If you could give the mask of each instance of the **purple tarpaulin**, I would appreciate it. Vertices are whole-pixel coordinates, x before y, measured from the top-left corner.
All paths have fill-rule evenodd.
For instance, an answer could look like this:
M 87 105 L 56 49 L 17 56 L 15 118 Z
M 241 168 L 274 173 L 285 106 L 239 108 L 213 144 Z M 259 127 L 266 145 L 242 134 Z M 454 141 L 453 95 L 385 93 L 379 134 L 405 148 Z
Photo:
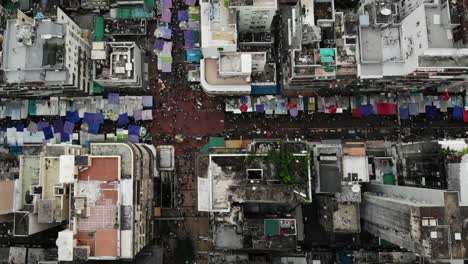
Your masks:
M 145 107 L 153 107 L 153 96 L 143 96 L 142 100 L 144 108 Z
M 96 123 L 100 124 L 104 122 L 104 117 L 102 113 L 93 113 L 85 112 L 83 117 L 83 121 L 89 125 L 92 123 Z
M 170 23 L 171 21 L 172 16 L 171 11 L 170 9 L 164 9 L 162 13 L 160 21 Z
M 166 72 L 167 73 L 172 72 L 172 63 L 168 62 L 162 62 L 162 72 Z
M 116 104 L 116 105 L 120 103 L 120 98 L 118 93 L 109 93 L 108 96 L 108 103 L 111 104 Z
M 189 6 L 194 6 L 196 2 L 196 0 L 185 0 L 185 4 Z
M 168 9 L 173 7 L 173 5 L 172 0 L 163 0 L 163 9 Z
M 188 21 L 189 19 L 189 11 L 187 10 L 179 10 L 178 13 L 178 21 Z
M 298 112 L 299 113 L 297 108 L 293 108 L 289 110 L 290 116 L 294 117 L 298 116 Z
M 63 132 L 63 121 L 60 119 L 58 119 L 53 122 L 54 131 L 57 133 L 59 133 Z
M 195 41 L 194 34 L 193 30 L 187 30 L 185 31 L 184 32 L 185 48 L 187 49 L 191 49 L 195 48 Z
M 45 127 L 48 127 L 49 126 L 49 122 L 39 122 L 37 125 L 37 129 L 40 130 L 41 130 Z
M 162 35 L 161 37 L 165 39 L 171 39 L 172 35 L 172 30 L 168 28 L 162 27 L 161 28 Z
M 409 106 L 409 113 L 410 115 L 414 115 L 414 116 L 419 114 L 419 105 L 416 103 L 411 103 L 407 106 Z
M 160 39 L 158 39 L 154 42 L 154 46 L 153 47 L 155 50 L 162 51 L 164 47 L 164 41 Z
M 140 132 L 140 126 L 133 125 L 129 125 L 128 128 L 128 134 L 131 135 L 136 135 L 138 136 Z
M 73 133 L 73 132 L 75 125 L 74 123 L 67 121 L 66 121 L 63 127 L 63 132 L 69 134 Z
M 163 47 L 163 51 L 168 52 L 168 53 L 172 51 L 173 43 L 170 41 L 165 41 Z
M 401 120 L 405 120 L 409 119 L 409 108 L 407 107 L 401 107 L 399 108 L 400 118 Z
M 135 143 L 139 143 L 139 136 L 137 135 L 129 135 L 128 139 L 129 139 L 130 142 Z
M 129 123 L 129 121 L 128 114 L 126 113 L 122 113 L 124 114 L 120 114 L 118 118 L 118 125 L 124 125 Z
M 139 121 L 142 120 L 142 111 L 141 109 L 139 110 L 134 110 L 133 114 L 135 121 Z
M 262 104 L 257 104 L 256 107 L 256 112 L 262 113 L 266 110 L 264 110 L 264 105 Z

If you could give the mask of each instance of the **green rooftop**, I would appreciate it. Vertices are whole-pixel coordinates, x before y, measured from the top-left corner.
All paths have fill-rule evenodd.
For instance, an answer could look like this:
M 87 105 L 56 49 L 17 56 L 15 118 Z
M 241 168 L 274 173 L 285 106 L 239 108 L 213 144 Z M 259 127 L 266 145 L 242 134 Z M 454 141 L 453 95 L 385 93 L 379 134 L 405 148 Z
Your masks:
M 279 220 L 271 219 L 266 219 L 264 222 L 264 234 L 267 236 L 275 236 L 280 235 L 280 224 Z

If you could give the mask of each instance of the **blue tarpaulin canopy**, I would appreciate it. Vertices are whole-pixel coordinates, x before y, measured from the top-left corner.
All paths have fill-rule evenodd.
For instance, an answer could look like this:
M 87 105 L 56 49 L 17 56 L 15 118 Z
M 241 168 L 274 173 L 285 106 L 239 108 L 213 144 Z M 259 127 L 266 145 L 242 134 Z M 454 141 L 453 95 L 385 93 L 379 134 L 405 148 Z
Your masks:
M 430 119 L 438 119 L 439 117 L 439 112 L 436 106 L 430 105 L 426 105 L 425 109 L 426 111 L 426 116 Z
M 88 128 L 89 130 L 87 131 L 91 134 L 95 134 L 95 135 L 99 134 L 100 124 L 101 123 L 90 123 L 92 124 L 88 124 Z
M 120 114 L 118 118 L 118 121 L 117 121 L 119 125 L 125 125 L 129 123 L 129 121 L 128 114 L 126 113 L 122 113 L 124 114 Z
M 42 130 L 44 134 L 45 139 L 48 140 L 54 138 L 54 133 L 51 127 L 49 126 L 45 127 Z
M 75 112 L 67 112 L 67 117 L 68 121 L 73 122 L 71 123 L 76 123 L 80 121 L 80 117 L 79 116 L 78 111 L 73 111 Z
M 400 118 L 401 120 L 405 120 L 409 119 L 409 108 L 407 107 L 401 107 L 399 108 Z
M 360 106 L 361 114 L 364 115 L 370 115 L 374 113 L 373 109 L 373 105 L 369 104 L 365 104 L 367 105 L 362 105 Z
M 191 62 L 198 63 L 200 62 L 201 58 L 202 55 L 200 50 L 194 49 L 190 49 L 186 51 L 186 58 L 187 62 Z
M 455 119 L 460 120 L 464 119 L 463 118 L 464 107 L 456 106 L 454 106 L 453 113 L 454 120 Z
M 61 133 L 61 137 L 60 138 L 61 142 L 66 142 L 70 141 L 70 134 L 66 133 Z
M 85 112 L 83 117 L 83 121 L 89 125 L 92 123 L 96 123 L 100 124 L 104 122 L 104 117 L 102 113 L 93 113 Z

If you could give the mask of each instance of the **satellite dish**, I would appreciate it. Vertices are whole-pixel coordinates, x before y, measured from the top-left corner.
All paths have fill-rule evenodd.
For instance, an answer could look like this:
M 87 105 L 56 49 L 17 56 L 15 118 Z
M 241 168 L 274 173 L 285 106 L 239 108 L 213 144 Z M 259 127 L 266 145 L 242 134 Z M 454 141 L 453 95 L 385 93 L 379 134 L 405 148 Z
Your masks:
M 387 16 L 391 14 L 392 12 L 389 8 L 385 7 L 381 9 L 380 12 L 382 15 Z
M 352 192 L 357 193 L 359 193 L 361 189 L 360 185 L 356 184 L 351 187 Z

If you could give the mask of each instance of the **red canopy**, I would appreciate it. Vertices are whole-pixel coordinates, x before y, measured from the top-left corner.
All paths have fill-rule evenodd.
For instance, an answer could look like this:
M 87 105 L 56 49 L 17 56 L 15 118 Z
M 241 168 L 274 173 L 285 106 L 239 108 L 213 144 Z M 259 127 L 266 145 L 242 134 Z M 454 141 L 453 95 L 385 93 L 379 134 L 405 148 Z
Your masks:
M 287 106 L 289 110 L 297 108 L 297 104 L 293 102 L 289 102 Z
M 248 106 L 246 104 L 242 104 L 240 107 L 241 112 L 247 112 L 248 110 Z
M 361 109 L 359 108 L 355 108 L 353 109 L 352 110 L 352 116 L 355 117 L 362 117 Z
M 442 95 L 441 94 L 441 99 L 444 101 L 448 101 L 450 98 L 448 91 L 444 91 Z
M 380 115 L 393 115 L 397 114 L 397 104 L 389 103 L 377 103 L 377 113 Z

